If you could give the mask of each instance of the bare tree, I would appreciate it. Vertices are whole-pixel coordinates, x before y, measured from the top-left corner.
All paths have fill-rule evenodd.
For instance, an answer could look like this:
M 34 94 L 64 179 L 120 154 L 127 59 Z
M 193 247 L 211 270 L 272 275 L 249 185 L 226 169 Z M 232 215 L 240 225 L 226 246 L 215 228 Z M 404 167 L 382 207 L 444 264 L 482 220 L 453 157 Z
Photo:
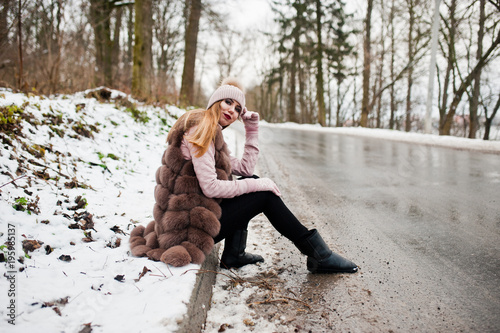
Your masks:
M 367 10 L 364 25 L 364 41 L 363 54 L 364 56 L 363 79 L 362 111 L 361 112 L 360 126 L 364 127 L 368 127 L 368 117 L 371 110 L 370 105 L 370 97 L 369 92 L 370 86 L 371 64 L 371 22 L 373 7 L 373 0 L 367 0 Z
M 391 7 L 389 16 L 390 38 L 390 79 L 392 83 L 395 79 L 395 62 L 396 44 L 395 21 L 396 10 L 395 7 L 395 0 L 391 0 Z M 395 90 L 394 85 L 391 85 L 390 90 L 390 110 L 389 129 L 394 129 L 395 118 L 396 106 L 396 101 Z
M 469 110 L 470 118 L 469 138 L 475 138 L 478 127 L 478 108 L 480 95 L 481 75 L 482 69 L 479 69 L 473 78 L 474 82 L 473 93 L 471 100 L 470 111 Z M 480 5 L 479 26 L 477 36 L 477 46 L 476 59 L 478 62 L 481 58 L 483 51 L 484 28 L 485 26 L 485 10 L 486 0 L 480 0 Z
M 18 83 L 18 88 L 21 89 L 25 88 L 23 78 L 24 74 L 23 69 L 23 51 L 22 44 L 23 46 L 22 27 L 22 7 L 21 0 L 18 0 L 18 10 L 17 15 L 18 29 L 17 34 L 18 32 L 18 46 L 19 62 Z
M 37 14 L 39 17 L 39 22 L 36 37 L 38 41 L 36 47 L 38 56 L 30 58 L 31 65 L 40 68 L 39 73 L 34 73 L 34 77 L 38 79 L 40 86 L 38 87 L 41 91 L 45 91 L 49 93 L 54 93 L 60 90 L 60 85 L 61 55 L 64 37 L 64 32 L 61 31 L 62 19 L 64 11 L 62 0 L 55 0 L 49 2 L 41 1 L 37 1 L 36 6 Z
M 241 70 L 241 60 L 244 54 L 239 50 L 231 46 L 236 45 L 237 40 L 240 40 L 242 45 L 247 45 L 250 43 L 250 39 L 238 32 L 233 31 L 229 29 L 223 31 L 219 31 L 218 35 L 221 45 L 217 52 L 217 65 L 219 69 L 219 81 L 226 77 L 233 76 L 237 74 L 237 72 Z
M 111 13 L 114 8 L 114 0 L 90 0 L 90 20 L 94 30 L 94 42 L 96 54 L 96 65 L 97 69 L 96 74 L 96 85 L 101 85 L 112 86 L 112 44 L 110 25 Z
M 489 140 L 490 131 L 493 119 L 494 119 L 497 113 L 500 108 L 500 94 L 498 94 L 498 96 L 497 101 L 494 107 L 490 116 L 488 116 L 488 110 L 485 106 L 485 119 L 486 117 L 485 124 L 485 131 L 483 139 L 485 140 Z
M 474 78 L 481 69 L 485 67 L 492 58 L 493 53 L 500 44 L 500 32 L 498 32 L 496 37 L 488 49 L 481 57 L 478 61 L 470 73 L 462 81 L 460 85 L 453 95 L 453 99 L 450 105 L 448 112 L 442 120 L 440 130 L 440 135 L 450 135 L 450 131 L 457 108 L 461 100 L 463 95 L 472 82 Z
M 322 13 L 323 9 L 321 4 L 321 0 L 316 0 L 316 28 L 317 36 L 316 65 L 317 69 L 316 74 L 316 89 L 318 108 L 318 121 L 320 125 L 325 126 L 326 124 L 326 116 L 324 95 L 323 62 L 323 46 L 322 29 L 323 31 Z
M 443 129 L 446 117 L 446 112 L 448 96 L 448 89 L 450 84 L 451 76 L 452 72 L 454 68 L 455 50 L 455 40 L 457 21 L 455 16 L 456 6 L 456 0 L 452 0 L 449 9 L 449 25 L 448 34 L 443 33 L 447 38 L 446 42 L 448 50 L 447 55 L 447 67 L 445 71 L 445 75 L 442 90 L 443 91 L 441 104 L 439 108 L 440 116 L 440 128 L 439 130 L 440 134 L 444 134 Z M 446 22 L 445 19 L 441 21 Z M 449 126 L 451 127 L 451 122 Z
M 2 59 L 2 63 L 0 63 L 0 68 L 3 68 L 6 64 L 6 60 L 5 55 L 11 52 L 10 45 L 11 43 L 9 39 L 9 33 L 11 29 L 11 24 L 8 19 L 10 14 L 14 9 L 15 4 L 13 0 L 3 0 L 2 3 L 2 7 L 0 11 L 0 59 Z
M 157 88 L 156 95 L 163 96 L 172 103 L 175 103 L 177 98 L 177 92 L 174 79 L 178 62 L 182 55 L 182 48 L 180 45 L 184 36 L 181 30 L 179 30 L 179 26 L 182 21 L 182 14 L 181 1 L 170 1 L 166 2 L 153 2 L 154 21 L 153 19 L 154 36 L 158 44 L 156 57 L 157 73 Z
M 414 58 L 414 40 L 415 18 L 415 0 L 407 0 L 409 16 L 408 41 L 408 58 L 409 62 L 413 62 Z M 405 131 L 408 132 L 411 130 L 411 111 L 412 107 L 411 102 L 413 82 L 413 67 L 410 67 L 407 74 L 407 84 L 406 107 L 406 112 Z

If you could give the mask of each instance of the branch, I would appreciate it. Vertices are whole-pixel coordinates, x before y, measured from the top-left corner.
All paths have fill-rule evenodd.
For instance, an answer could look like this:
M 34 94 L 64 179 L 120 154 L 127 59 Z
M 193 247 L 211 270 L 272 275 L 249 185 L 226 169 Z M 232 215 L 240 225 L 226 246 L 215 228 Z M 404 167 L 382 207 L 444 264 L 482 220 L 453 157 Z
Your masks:
M 500 31 L 495 40 L 490 47 L 486 52 L 479 60 L 475 67 L 469 74 L 462 82 L 460 86 L 456 92 L 455 91 L 454 97 L 449 109 L 445 122 L 450 122 L 455 113 L 455 111 L 461 99 L 463 94 L 467 88 L 471 83 L 477 72 L 487 65 L 491 58 L 490 56 L 500 43 Z
M 497 3 L 496 3 L 492 0 L 487 0 L 495 7 L 496 7 L 497 10 L 500 11 L 500 1 L 497 0 Z
M 2 185 L 0 187 L 1 188 L 20 179 L 25 177 L 28 175 L 23 175 L 15 179 L 13 179 L 13 180 Z
M 392 86 L 403 77 L 404 74 L 412 67 L 422 59 L 425 54 L 425 51 L 421 56 L 417 57 L 415 57 L 413 61 L 409 62 L 398 74 L 393 81 L 389 83 L 383 87 L 375 94 L 374 95 L 371 102 L 369 106 L 369 110 L 372 110 L 377 100 L 382 94 L 384 91 Z M 417 52 L 425 48 L 428 43 L 428 41 L 418 50 L 417 51 Z
M 135 1 L 128 1 L 118 0 L 114 0 L 110 2 L 114 7 L 118 7 L 125 6 L 134 5 L 135 3 Z
M 500 108 L 500 95 L 499 93 L 499 97 L 493 110 L 493 112 L 491 116 L 489 118 L 486 114 L 486 118 L 491 121 L 492 119 L 493 121 L 493 119 Z

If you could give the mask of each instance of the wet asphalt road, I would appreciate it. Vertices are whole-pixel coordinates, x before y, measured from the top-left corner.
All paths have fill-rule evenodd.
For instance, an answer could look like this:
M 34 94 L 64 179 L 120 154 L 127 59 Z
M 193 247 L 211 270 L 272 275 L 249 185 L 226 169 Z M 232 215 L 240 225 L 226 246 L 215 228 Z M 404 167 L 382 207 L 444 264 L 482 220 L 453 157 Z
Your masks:
M 312 275 L 305 272 L 305 259 L 288 249 L 291 245 L 284 239 L 281 244 L 283 256 L 278 264 L 285 268 L 280 277 L 287 282 L 289 290 L 322 309 L 309 313 L 296 314 L 298 326 L 312 332 L 329 331 L 373 332 L 404 331 L 446 332 L 451 331 L 500 332 L 500 155 L 336 134 L 273 128 L 262 126 L 260 131 L 261 155 L 259 162 L 261 176 L 270 177 L 279 185 L 285 202 L 304 224 L 318 229 L 332 249 L 356 262 L 362 268 L 359 273 L 351 275 Z

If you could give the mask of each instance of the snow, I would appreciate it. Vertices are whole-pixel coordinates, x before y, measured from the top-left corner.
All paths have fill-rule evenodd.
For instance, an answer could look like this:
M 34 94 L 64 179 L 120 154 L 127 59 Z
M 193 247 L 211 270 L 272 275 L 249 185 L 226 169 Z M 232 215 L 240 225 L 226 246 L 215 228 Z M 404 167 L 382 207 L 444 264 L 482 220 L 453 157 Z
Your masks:
M 79 332 L 89 326 L 95 332 L 174 332 L 185 315 L 199 266 L 194 265 L 178 268 L 129 255 L 128 235 L 135 225 L 145 225 L 151 220 L 154 200 L 155 173 L 160 164 L 168 129 L 184 111 L 172 106 L 161 107 L 144 105 L 117 91 L 112 91 L 111 100 L 102 102 L 86 96 L 91 91 L 48 97 L 15 93 L 0 89 L 0 108 L 17 105 L 33 116 L 30 120 L 21 122 L 24 138 L 4 140 L 0 152 L 0 246 L 5 244 L 12 235 L 15 240 L 15 261 L 0 264 L 0 331 L 23 332 L 33 329 L 43 332 Z M 254 320 L 245 299 L 258 287 L 236 285 L 222 291 L 221 286 L 231 284 L 230 273 L 224 270 L 218 275 L 208 322 L 204 332 L 216 332 L 223 323 L 236 331 L 244 331 L 251 321 L 253 331 L 267 332 L 274 331 L 279 323 Z M 263 126 L 322 131 L 444 146 L 456 148 L 500 152 L 500 142 L 494 142 L 362 128 L 323 128 L 311 125 L 283 124 L 269 124 L 262 122 Z M 259 247 L 258 251 L 272 257 L 274 250 L 271 241 L 273 230 L 260 215 L 252 225 L 259 231 L 249 233 L 249 253 Z M 268 257 L 265 264 L 244 267 L 237 272 L 240 277 L 257 276 L 273 268 Z M 241 155 L 242 139 L 240 135 L 229 129 L 223 132 L 231 150 Z M 124 99 L 150 118 L 149 122 L 136 121 L 126 109 Z M 84 212 L 90 213 L 94 227 L 87 230 L 68 228 L 72 224 L 85 225 Z M 17 198 L 26 198 L 32 214 L 14 209 Z M 36 241 L 42 246 L 25 254 L 22 244 L 24 240 Z M 89 139 L 72 128 L 78 124 L 87 129 L 97 128 Z M 43 156 L 36 157 L 27 151 L 27 146 L 42 153 L 41 147 L 45 149 Z M 9 302 L 15 302 L 16 317 L 10 318 Z M 83 207 L 76 208 L 78 196 L 83 198 Z M 0 250 L 8 257 L 10 249 L 3 245 Z M 65 261 L 63 256 L 69 256 L 72 261 Z M 35 176 L 49 174 L 45 179 Z M 8 323 L 15 318 L 15 326 Z M 245 325 L 240 318 L 248 319 Z
M 152 218 L 153 196 L 156 169 L 160 164 L 168 128 L 160 121 L 162 117 L 170 127 L 183 111 L 169 105 L 167 115 L 161 107 L 137 106 L 152 119 L 147 123 L 137 122 L 127 113 L 113 102 L 101 103 L 94 98 L 84 98 L 87 92 L 49 98 L 16 94 L 4 89 L 0 93 L 0 107 L 15 105 L 22 106 L 41 122 L 44 114 L 61 115 L 65 123 L 74 120 L 69 126 L 54 125 L 65 132 L 63 139 L 57 135 L 49 136 L 49 125 L 31 125 L 23 121 L 24 144 L 46 147 L 45 157 L 37 158 L 24 151 L 20 142 L 12 141 L 13 146 L 3 143 L 0 158 L 0 187 L 15 178 L 20 156 L 29 167 L 28 176 L 2 187 L 0 205 L 0 244 L 5 244 L 9 235 L 8 226 L 15 228 L 15 258 L 24 257 L 22 241 L 28 239 L 43 242 L 40 248 L 28 253 L 31 259 L 25 258 L 23 265 L 16 260 L 14 270 L 2 263 L 0 270 L 1 276 L 9 276 L 12 270 L 15 277 L 15 298 L 6 297 L 10 286 L 8 279 L 0 278 L 1 303 L 0 312 L 0 331 L 25 332 L 35 328 L 43 332 L 79 332 L 89 322 L 93 332 L 157 332 L 174 331 L 187 310 L 187 305 L 196 277 L 197 265 L 175 268 L 145 259 L 129 256 L 128 235 L 135 224 L 147 224 Z M 95 230 L 90 230 L 93 242 L 84 242 L 84 230 L 69 229 L 74 211 L 68 209 L 77 204 L 73 200 L 78 196 L 84 197 L 89 205 L 75 212 L 86 211 L 92 214 Z M 52 179 L 57 176 L 57 171 L 92 188 L 65 188 L 64 183 L 72 179 L 42 180 L 33 175 L 34 170 L 46 170 Z M 12 207 L 19 196 L 33 202 L 38 197 L 39 214 L 17 211 Z M 77 137 L 70 127 L 77 121 L 99 128 L 99 133 L 93 133 L 94 138 Z M 15 326 L 9 324 L 7 305 L 11 298 L 15 300 L 16 311 Z M 122 93 L 113 91 L 111 98 L 128 97 Z M 68 255 L 73 259 L 69 262 L 59 260 L 60 255 Z M 47 167 L 39 167 L 29 163 L 29 158 Z M 149 271 L 137 282 L 145 266 Z M 54 251 L 46 255 L 45 246 L 50 246 Z M 127 235 L 111 231 L 116 226 Z M 78 112 L 75 106 L 82 103 L 86 106 Z M 120 275 L 125 276 L 121 282 L 114 278 Z M 114 248 L 119 237 L 122 245 Z M 112 154 L 120 159 L 114 160 L 107 154 Z M 8 247 L 2 250 L 6 255 Z
M 465 138 L 450 136 L 440 136 L 436 135 L 410 132 L 410 133 L 393 130 L 355 127 L 322 127 L 319 125 L 303 124 L 289 123 L 273 124 L 262 122 L 265 126 L 273 128 L 285 128 L 297 130 L 316 131 L 340 134 L 345 135 L 350 135 L 368 137 L 379 139 L 398 141 L 401 142 L 414 143 L 458 149 L 464 149 L 495 153 L 500 151 L 500 141 L 486 141 L 478 138 L 474 139 Z
M 268 321 L 255 315 L 247 300 L 252 295 L 259 293 L 259 286 L 251 281 L 255 281 L 258 276 L 266 276 L 277 275 L 272 266 L 273 259 L 277 256 L 277 252 L 272 243 L 276 239 L 277 233 L 262 214 L 255 217 L 249 225 L 249 230 L 246 251 L 263 255 L 265 262 L 252 265 L 245 266 L 237 270 L 221 270 L 221 274 L 217 274 L 217 279 L 213 289 L 212 301 L 210 310 L 208 311 L 206 324 L 203 330 L 204 333 L 212 333 L 224 331 L 231 332 L 245 332 L 250 330 L 256 332 L 277 332 L 280 322 Z

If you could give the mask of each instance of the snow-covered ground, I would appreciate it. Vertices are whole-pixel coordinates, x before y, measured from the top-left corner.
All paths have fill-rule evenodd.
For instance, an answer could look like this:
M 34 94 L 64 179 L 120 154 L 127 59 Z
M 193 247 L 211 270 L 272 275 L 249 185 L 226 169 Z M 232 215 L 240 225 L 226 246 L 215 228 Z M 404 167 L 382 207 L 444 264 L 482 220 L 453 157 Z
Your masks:
M 93 332 L 162 332 L 176 330 L 179 321 L 186 312 L 191 290 L 195 282 L 197 265 L 174 268 L 142 258 L 129 256 L 128 235 L 135 224 L 147 224 L 152 218 L 154 176 L 164 149 L 168 128 L 183 111 L 168 106 L 169 115 L 161 107 L 137 106 L 136 118 L 149 117 L 149 122 L 136 121 L 125 107 L 134 108 L 126 96 L 115 91 L 108 102 L 102 103 L 93 98 L 85 98 L 86 93 L 48 98 L 37 96 L 27 96 L 2 90 L 0 94 L 0 107 L 7 108 L 14 104 L 22 108 L 24 116 L 30 121 L 21 121 L 23 137 L 16 141 L 3 133 L 0 161 L 0 243 L 7 262 L 0 265 L 0 332 L 27 332 L 35 329 L 40 332 L 78 332 L 90 326 Z M 9 248 L 6 243 L 9 238 L 15 242 L 14 248 Z M 28 251 L 29 241 L 36 250 Z
M 68 95 L 46 97 L 13 93 L 8 90 L 0 90 L 0 108 L 5 112 L 12 111 L 11 119 L 22 119 L 18 124 L 0 133 L 2 148 L 0 152 L 0 253 L 7 260 L 0 265 L 0 332 L 24 332 L 34 329 L 43 332 L 78 332 L 82 331 L 103 332 L 175 332 L 186 311 L 192 289 L 195 283 L 198 265 L 176 268 L 142 258 L 130 257 L 127 236 L 135 225 L 148 223 L 152 218 L 154 176 L 164 149 L 168 129 L 183 111 L 171 106 L 165 108 L 142 105 L 116 90 L 105 102 L 86 95 L 91 91 Z M 258 287 L 242 288 L 236 284 L 229 295 L 216 288 L 206 332 L 218 331 L 223 324 L 240 331 L 250 326 L 255 330 L 272 331 L 277 323 L 251 322 L 251 311 L 245 303 L 245 295 Z M 492 142 L 391 131 L 354 128 L 327 129 L 316 126 L 285 124 L 262 124 L 266 126 L 279 126 L 303 130 L 316 130 L 448 146 L 458 148 L 500 152 L 500 142 Z M 259 228 L 265 232 L 249 234 L 249 251 L 252 252 L 252 243 L 267 247 L 264 253 L 273 253 L 272 245 L 268 240 L 273 230 L 266 231 L 264 221 Z M 230 129 L 223 132 L 232 151 L 239 152 L 243 148 L 234 145 L 242 139 Z M 267 272 L 268 266 L 243 267 L 239 273 L 249 277 Z M 230 284 L 228 270 L 217 276 Z M 17 139 L 6 133 L 18 130 Z

